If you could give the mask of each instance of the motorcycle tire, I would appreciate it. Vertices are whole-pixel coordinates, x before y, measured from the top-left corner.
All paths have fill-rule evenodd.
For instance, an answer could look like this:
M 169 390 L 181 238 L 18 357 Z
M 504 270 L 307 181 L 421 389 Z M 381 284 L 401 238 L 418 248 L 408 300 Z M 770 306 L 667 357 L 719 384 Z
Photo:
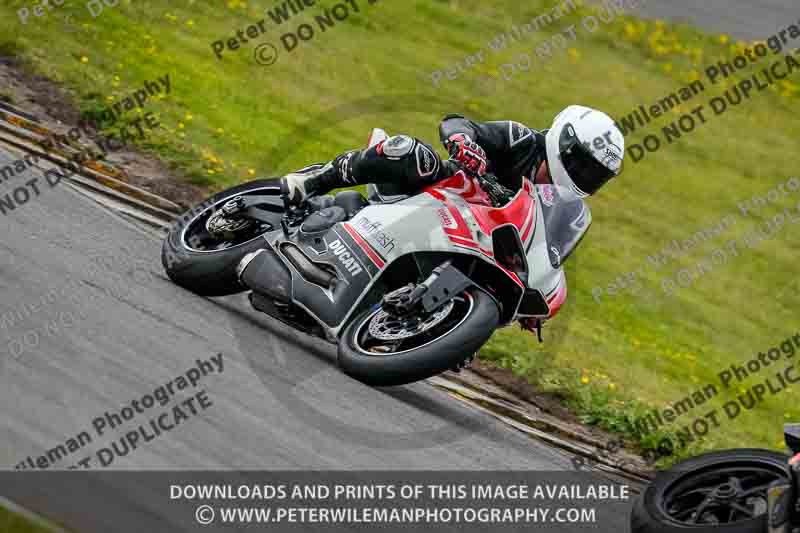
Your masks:
M 208 297 L 229 295 L 245 291 L 245 287 L 240 284 L 236 270 L 239 263 L 246 254 L 265 247 L 265 242 L 259 235 L 245 242 L 225 249 L 209 251 L 198 251 L 189 244 L 185 229 L 194 228 L 202 217 L 207 217 L 231 198 L 249 193 L 272 194 L 280 195 L 280 178 L 254 180 L 220 192 L 178 218 L 169 231 L 162 245 L 162 263 L 169 278 L 177 284 L 199 295 Z
M 379 306 L 366 310 L 351 320 L 340 337 L 338 351 L 338 362 L 341 369 L 350 376 L 370 386 L 395 386 L 422 380 L 455 367 L 473 355 L 491 336 L 499 323 L 499 309 L 494 300 L 486 293 L 476 288 L 465 290 L 461 298 L 470 303 L 463 317 L 457 317 L 457 323 L 447 326 L 440 334 L 420 346 L 395 353 L 378 354 L 369 352 L 362 348 L 360 339 L 364 329 L 380 310 Z
M 766 501 L 762 501 L 759 491 L 757 506 L 764 512 L 754 517 L 738 520 L 721 507 L 717 508 L 707 506 L 700 517 L 695 517 L 691 510 L 699 497 L 700 507 L 708 494 L 707 490 L 714 485 L 714 476 L 721 480 L 736 478 L 738 472 L 750 472 L 751 479 L 758 479 L 758 487 L 774 474 L 775 479 L 786 479 L 787 455 L 772 451 L 757 449 L 737 449 L 704 454 L 679 463 L 667 470 L 658 474 L 656 478 L 635 503 L 631 515 L 631 533 L 763 533 L 767 532 Z M 668 511 L 669 502 L 683 501 L 689 508 L 682 511 L 674 506 Z M 698 519 L 708 523 L 688 523 L 687 520 Z M 754 472 L 764 471 L 763 478 L 756 478 Z

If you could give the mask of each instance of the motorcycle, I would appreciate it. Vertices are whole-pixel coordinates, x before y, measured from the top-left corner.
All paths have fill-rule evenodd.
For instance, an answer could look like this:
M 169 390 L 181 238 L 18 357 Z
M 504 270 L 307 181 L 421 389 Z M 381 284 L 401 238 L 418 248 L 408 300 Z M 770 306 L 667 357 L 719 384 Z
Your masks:
M 636 533 L 788 533 L 800 531 L 800 424 L 787 424 L 784 428 L 785 443 L 793 454 L 787 455 L 775 451 L 756 449 L 737 449 L 703 454 L 679 463 L 659 474 L 634 505 L 631 517 L 631 532 Z
M 591 224 L 591 212 L 581 199 L 560 201 L 556 187 L 536 185 L 522 177 L 522 188 L 510 194 L 490 176 L 475 177 L 460 170 L 412 195 L 393 194 L 383 185 L 368 184 L 366 200 L 357 190 L 313 197 L 300 206 L 291 206 L 282 198 L 279 179 L 258 179 L 219 193 L 184 216 L 165 238 L 161 260 L 172 282 L 203 296 L 219 296 L 248 291 L 252 307 L 295 328 L 338 344 L 338 364 L 346 374 L 373 386 L 399 385 L 424 379 L 450 369 L 462 369 L 499 326 L 523 320 L 536 325 L 541 340 L 541 322 L 556 313 L 567 296 L 562 265 Z M 389 137 L 383 130 L 375 128 L 369 140 L 371 146 Z

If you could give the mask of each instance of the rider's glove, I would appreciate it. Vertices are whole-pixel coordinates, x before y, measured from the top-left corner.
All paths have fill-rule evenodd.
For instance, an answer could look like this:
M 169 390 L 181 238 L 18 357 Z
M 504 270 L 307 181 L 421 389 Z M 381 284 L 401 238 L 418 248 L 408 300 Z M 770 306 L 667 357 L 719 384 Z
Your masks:
M 487 158 L 484 150 L 466 134 L 458 133 L 449 137 L 446 144 L 451 158 L 461 164 L 464 169 L 471 173 L 480 177 L 486 173 L 487 169 Z

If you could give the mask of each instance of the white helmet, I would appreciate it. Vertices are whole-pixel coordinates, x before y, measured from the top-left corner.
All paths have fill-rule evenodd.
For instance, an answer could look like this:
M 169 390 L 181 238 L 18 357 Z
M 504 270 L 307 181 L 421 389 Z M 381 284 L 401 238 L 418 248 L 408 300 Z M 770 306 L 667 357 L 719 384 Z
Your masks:
M 572 105 L 555 117 L 553 125 L 548 131 L 546 137 L 546 151 L 549 170 L 555 185 L 573 191 L 578 197 L 582 198 L 593 194 L 612 178 L 620 174 L 624 155 L 624 136 L 611 118 L 606 114 L 584 106 Z

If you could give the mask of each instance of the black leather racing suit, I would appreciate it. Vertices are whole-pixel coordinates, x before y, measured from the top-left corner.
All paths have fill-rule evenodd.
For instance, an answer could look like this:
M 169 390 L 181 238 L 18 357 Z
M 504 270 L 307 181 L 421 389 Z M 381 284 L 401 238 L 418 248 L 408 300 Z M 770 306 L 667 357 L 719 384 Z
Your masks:
M 461 133 L 468 135 L 485 150 L 489 164 L 488 171 L 494 174 L 502 185 L 514 190 L 521 188 L 523 176 L 532 179 L 540 164 L 546 159 L 545 138 L 544 134 L 531 129 L 520 123 L 512 121 L 496 121 L 480 123 L 467 119 L 460 115 L 447 115 L 440 124 L 440 139 L 443 144 L 454 134 Z
M 343 186 L 368 182 L 379 183 L 383 192 L 391 194 L 412 193 L 429 184 L 453 174 L 457 168 L 452 161 L 442 161 L 430 145 L 418 139 L 400 135 L 365 150 L 349 152 L 334 159 Z M 517 122 L 507 121 L 476 122 L 459 115 L 451 114 L 445 117 L 440 125 L 440 140 L 446 147 L 448 138 L 457 133 L 466 134 L 485 150 L 489 164 L 488 171 L 494 174 L 501 184 L 513 190 L 518 190 L 521 186 L 523 176 L 532 178 L 542 161 L 546 160 L 545 135 Z

